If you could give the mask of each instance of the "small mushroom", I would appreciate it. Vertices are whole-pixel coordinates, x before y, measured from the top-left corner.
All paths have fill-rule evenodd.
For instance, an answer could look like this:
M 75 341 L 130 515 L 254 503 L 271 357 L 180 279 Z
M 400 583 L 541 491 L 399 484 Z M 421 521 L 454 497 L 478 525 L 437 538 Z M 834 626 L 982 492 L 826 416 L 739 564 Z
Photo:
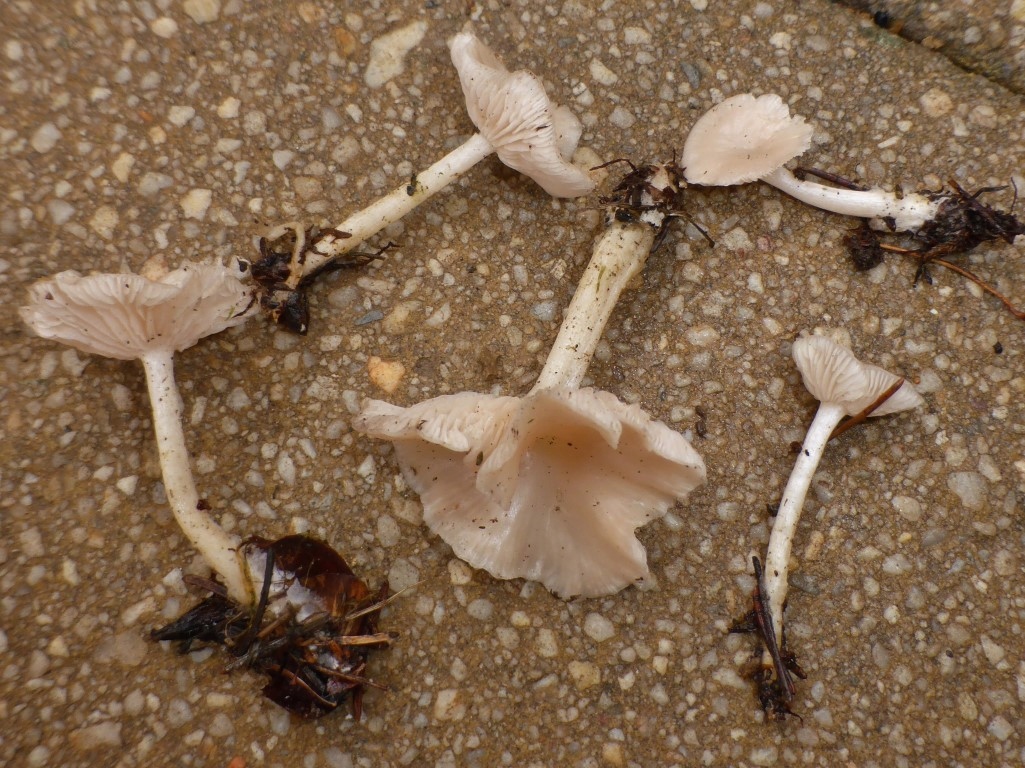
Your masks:
M 55 340 L 85 352 L 121 360 L 139 359 L 144 368 L 153 411 L 153 421 L 166 494 L 178 524 L 212 569 L 223 578 L 231 598 L 244 605 L 252 603 L 253 593 L 236 550 L 238 540 L 225 532 L 205 510 L 206 506 L 199 498 L 191 470 L 181 422 L 182 404 L 173 374 L 173 353 L 190 347 L 205 337 L 243 322 L 254 305 L 253 288 L 239 281 L 239 268 L 219 264 L 186 264 L 174 271 L 165 271 L 154 279 L 134 274 L 97 274 L 85 276 L 70 270 L 33 284 L 29 291 L 29 303 L 18 310 L 23 320 L 39 336 Z
M 370 399 L 353 422 L 356 428 L 372 436 L 392 441 L 407 483 L 422 496 L 425 522 L 470 564 L 505 579 L 520 577 L 535 580 L 562 597 L 612 594 L 648 574 L 645 551 L 633 531 L 663 514 L 706 478 L 703 461 L 682 435 L 654 420 L 637 405 L 626 405 L 610 393 L 579 386 L 620 293 L 641 269 L 668 212 L 659 208 L 664 195 L 675 200 L 677 178 L 667 175 L 665 166 L 652 166 L 641 180 L 637 206 L 613 206 L 545 365 L 533 389 L 522 398 L 467 392 L 439 397 L 405 408 Z
M 509 72 L 496 55 L 471 32 L 463 31 L 450 40 L 451 57 L 459 75 L 469 115 L 479 132 L 427 169 L 414 175 L 408 182 L 308 243 L 298 222 L 281 225 L 268 233 L 267 240 L 275 240 L 294 230 L 297 238 L 286 288 L 295 290 L 302 278 L 322 270 L 328 263 L 347 253 L 437 193 L 490 154 L 495 153 L 508 166 L 532 178 L 548 193 L 557 197 L 576 197 L 590 193 L 595 185 L 587 173 L 565 160 L 574 151 L 582 130 L 579 121 L 567 108 L 554 105 L 547 96 L 540 78 L 527 71 Z
M 761 180 L 809 205 L 844 215 L 866 218 L 893 219 L 897 230 L 915 231 L 937 216 L 943 197 L 916 193 L 900 195 L 877 188 L 868 190 L 840 188 L 799 179 L 783 164 L 809 149 L 813 130 L 802 117 L 790 115 L 789 108 L 777 94 L 754 95 L 745 93 L 727 99 L 712 108 L 696 121 L 685 142 L 682 157 L 686 179 L 691 184 L 725 186 Z
M 924 400 L 911 384 L 877 366 L 860 362 L 851 351 L 822 336 L 810 336 L 797 339 L 793 345 L 792 354 L 807 389 L 820 403 L 784 491 L 770 536 L 765 567 L 766 598 L 776 638 L 783 642 L 783 609 L 787 593 L 790 555 L 797 525 L 810 484 L 828 441 L 844 417 L 882 416 L 918 407 Z M 882 403 L 877 402 L 891 390 L 890 394 Z

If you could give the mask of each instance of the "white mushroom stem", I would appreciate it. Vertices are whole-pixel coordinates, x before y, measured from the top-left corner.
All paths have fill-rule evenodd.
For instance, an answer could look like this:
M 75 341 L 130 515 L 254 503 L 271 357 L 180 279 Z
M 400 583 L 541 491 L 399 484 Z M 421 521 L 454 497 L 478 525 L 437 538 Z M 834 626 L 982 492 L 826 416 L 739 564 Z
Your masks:
M 244 606 L 252 603 L 252 594 L 237 551 L 238 540 L 226 533 L 199 505 L 200 501 L 191 470 L 182 427 L 182 406 L 173 371 L 173 354 L 171 350 L 154 350 L 146 353 L 140 358 L 144 367 L 153 413 L 153 421 L 166 494 L 176 519 L 184 533 L 201 554 L 207 563 L 224 581 L 230 597 Z
M 545 365 L 531 392 L 562 387 L 579 388 L 607 323 L 621 294 L 631 279 L 641 271 L 654 242 L 657 228 L 642 222 L 622 222 L 614 219 L 596 243 L 592 257 L 575 292 Z
M 399 220 L 416 207 L 443 189 L 495 151 L 491 143 L 478 132 L 460 146 L 401 186 L 337 225 L 335 229 L 351 234 L 349 238 L 338 238 L 328 234 L 321 238 L 307 251 L 301 270 L 293 268 L 288 287 L 295 289 L 301 277 L 312 273 L 334 259 L 351 251 L 392 223 Z M 268 233 L 269 240 L 278 238 L 294 225 L 282 225 Z
M 847 412 L 842 405 L 828 403 L 821 403 L 807 433 L 799 455 L 783 493 L 769 541 L 764 572 L 765 589 L 777 641 L 783 643 L 783 610 L 788 588 L 789 563 L 796 530 L 810 484 L 832 433 Z
M 808 205 L 839 214 L 863 218 L 893 218 L 899 231 L 916 231 L 936 216 L 942 201 L 932 200 L 919 193 L 911 193 L 901 197 L 881 189 L 854 190 L 830 186 L 806 180 L 799 180 L 788 168 L 780 167 L 760 179 Z

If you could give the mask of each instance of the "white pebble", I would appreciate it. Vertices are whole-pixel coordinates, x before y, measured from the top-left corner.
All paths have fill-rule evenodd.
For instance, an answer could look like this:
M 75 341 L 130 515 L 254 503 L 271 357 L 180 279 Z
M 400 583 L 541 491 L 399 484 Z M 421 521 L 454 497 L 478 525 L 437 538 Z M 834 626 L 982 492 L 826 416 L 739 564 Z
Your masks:
M 717 241 L 730 251 L 736 252 L 742 250 L 751 252 L 754 248 L 754 245 L 746 231 L 741 227 L 735 227 L 725 234 L 720 236 Z
M 778 758 L 778 749 L 773 746 L 766 746 L 764 747 L 758 747 L 752 750 L 749 756 L 752 763 L 757 766 L 770 766 L 775 764 Z
M 152 33 L 161 38 L 167 39 L 172 37 L 178 32 L 178 23 L 171 18 L 167 17 L 161 17 L 154 20 L 150 23 L 150 29 Z
M 183 9 L 187 15 L 197 23 L 202 24 L 216 20 L 219 16 L 221 4 L 219 0 L 186 0 L 183 4 Z
M 180 205 L 186 218 L 191 218 L 199 220 L 204 219 L 212 201 L 212 190 L 199 188 L 194 188 L 181 198 Z
M 453 585 L 463 585 L 468 584 L 472 580 L 473 572 L 471 567 L 461 560 L 454 559 L 449 561 L 448 568 L 450 576 L 450 580 Z
M 107 747 L 118 747 L 122 746 L 121 725 L 110 720 L 102 723 L 72 731 L 69 736 L 69 740 L 73 747 L 80 751 L 84 751 Z
M 46 153 L 55 147 L 62 135 L 60 131 L 53 122 L 47 122 L 40 126 L 33 134 L 30 140 L 30 144 L 35 151 L 41 153 Z
M 602 642 L 609 639 L 615 635 L 615 628 L 611 621 L 607 619 L 600 614 L 593 612 L 587 615 L 584 622 L 584 632 L 596 642 Z
M 646 45 L 650 43 L 651 39 L 651 34 L 646 30 L 640 27 L 634 26 L 630 26 L 623 29 L 624 42 L 629 45 Z
M 131 170 L 135 162 L 135 158 L 132 154 L 125 152 L 121 152 L 111 165 L 111 171 L 118 180 L 123 183 L 127 181 Z
M 217 141 L 215 148 L 218 153 L 224 155 L 234 152 L 242 146 L 242 141 L 238 139 L 226 138 L 222 138 Z M 236 168 L 240 165 L 238 162 Z
M 433 710 L 435 719 L 440 720 L 460 720 L 465 716 L 466 710 L 466 706 L 460 700 L 460 693 L 458 689 L 444 689 L 438 692 L 434 704 Z
M 192 720 L 193 714 L 190 705 L 184 699 L 176 698 L 169 702 L 164 712 L 169 724 L 174 728 L 179 728 Z
M 546 627 L 539 630 L 536 643 L 539 655 L 546 658 L 552 658 L 558 654 L 558 643 L 554 632 Z
M 76 209 L 66 201 L 57 199 L 59 200 L 52 200 L 47 203 L 47 210 L 55 226 L 61 226 L 67 222 L 74 214 Z
M 976 511 L 983 509 L 986 502 L 986 484 L 982 476 L 976 472 L 954 472 L 948 478 L 947 487 L 959 497 L 964 507 Z
M 396 520 L 389 515 L 381 515 L 377 520 L 377 539 L 380 544 L 385 547 L 392 547 L 396 545 L 400 538 L 401 532 Z
M 226 403 L 229 408 L 236 411 L 244 409 L 251 405 L 251 399 L 241 387 L 235 387 L 227 397 Z
M 531 309 L 531 314 L 536 318 L 545 322 L 550 322 L 554 320 L 555 314 L 558 306 L 555 301 L 547 300 L 534 305 Z
M 1001 715 L 997 715 L 990 722 L 987 728 L 988 732 L 1000 741 L 1004 741 L 1015 732 L 1014 727 Z
M 342 119 L 337 110 L 332 107 L 328 106 L 322 110 L 322 125 L 325 131 L 332 131 L 342 125 Z
M 77 586 L 81 583 L 81 579 L 77 571 L 77 567 L 75 562 L 67 558 L 62 561 L 61 570 L 61 576 L 64 581 L 71 586 Z
M 471 601 L 467 608 L 467 613 L 474 618 L 481 621 L 487 621 L 493 616 L 493 604 L 487 600 L 482 598 Z
M 953 108 L 953 101 L 949 95 L 944 91 L 938 88 L 933 88 L 923 94 L 919 99 L 919 103 L 927 116 L 935 118 L 941 117 L 949 113 Z
M 139 183 L 138 188 L 139 193 L 145 197 L 149 197 L 154 195 L 173 184 L 173 179 L 168 175 L 155 172 L 148 172 L 144 174 Z
M 224 119 L 233 119 L 238 116 L 241 102 L 238 98 L 231 96 L 224 99 L 217 108 L 217 112 L 218 116 Z
M 243 118 L 242 123 L 243 129 L 247 135 L 256 135 L 262 133 L 266 130 L 266 124 L 267 118 L 262 112 L 256 111 L 249 111 Z
M 275 150 L 272 154 L 272 159 L 274 164 L 278 169 L 283 171 L 292 161 L 295 157 L 295 153 L 290 150 Z
M 373 456 L 369 455 L 365 457 L 365 458 L 357 468 L 356 472 L 361 477 L 369 484 L 373 484 L 376 476 L 376 467 Z
M 592 58 L 589 64 L 589 70 L 593 79 L 600 84 L 607 86 L 614 85 L 619 79 L 617 74 L 606 66 L 602 61 L 597 58 Z
M 921 505 L 916 499 L 906 496 L 897 496 L 892 499 L 892 503 L 897 512 L 902 517 L 910 522 L 915 522 L 919 520 L 921 516 Z
M 635 116 L 628 110 L 624 107 L 618 105 L 612 112 L 609 118 L 609 122 L 620 129 L 629 129 L 636 121 Z
M 177 127 L 181 127 L 188 123 L 195 115 L 195 109 L 190 106 L 182 106 L 171 106 L 168 111 L 168 120 Z
M 133 495 L 136 490 L 138 482 L 138 475 L 129 475 L 118 480 L 115 485 L 124 495 L 129 496 Z
M 900 575 L 906 573 L 911 570 L 912 566 L 911 562 L 905 555 L 898 553 L 885 558 L 882 565 L 883 572 L 889 575 Z
M 985 655 L 988 661 L 993 665 L 997 665 L 1004 660 L 1006 653 L 1005 649 L 985 635 L 981 639 L 981 644 Z
M 295 484 L 296 476 L 296 468 L 293 460 L 287 452 L 282 452 L 278 457 L 276 467 L 276 471 L 278 475 L 285 484 L 291 486 Z
M 412 586 L 419 581 L 420 574 L 418 568 L 404 558 L 400 558 L 394 561 L 388 575 L 388 580 L 391 587 L 397 592 Z
M 568 665 L 569 674 L 578 690 L 585 690 L 601 683 L 601 672 L 595 663 L 574 661 Z
M 421 42 L 427 29 L 427 22 L 419 20 L 385 34 L 371 42 L 370 59 L 363 77 L 370 88 L 379 88 L 404 71 L 404 60 L 409 51 Z
M 96 234 L 105 239 L 111 239 L 114 231 L 119 221 L 119 216 L 116 209 L 111 206 L 102 206 L 98 208 L 89 222 L 90 227 Z
M 706 347 L 716 344 L 720 338 L 720 334 L 711 326 L 706 324 L 702 324 L 691 328 L 687 330 L 686 335 L 687 341 L 692 345 L 698 347 Z

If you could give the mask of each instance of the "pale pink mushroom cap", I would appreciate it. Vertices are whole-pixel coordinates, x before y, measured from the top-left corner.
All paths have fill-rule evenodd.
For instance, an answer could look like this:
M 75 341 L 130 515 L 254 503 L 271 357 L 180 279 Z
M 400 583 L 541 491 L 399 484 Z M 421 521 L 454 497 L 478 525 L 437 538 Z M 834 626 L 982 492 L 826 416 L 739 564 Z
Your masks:
M 795 340 L 792 351 L 793 358 L 801 373 L 806 389 L 822 403 L 831 403 L 841 406 L 847 415 L 855 415 L 869 406 L 898 381 L 899 377 L 877 366 L 859 361 L 850 350 L 823 336 L 809 336 Z M 872 417 L 887 415 L 916 407 L 925 401 L 909 382 L 905 381 L 897 391 L 871 413 Z
M 541 390 L 522 398 L 466 393 L 443 396 L 406 408 L 370 400 L 353 424 L 371 436 L 391 440 L 408 484 L 421 495 L 425 521 L 463 560 L 502 579 L 522 578 L 539 581 L 561 597 L 611 595 L 648 574 L 645 550 L 634 534 L 637 528 L 659 517 L 705 479 L 704 462 L 683 436 L 654 420 L 638 406 L 625 404 L 609 393 L 592 389 Z
M 180 351 L 195 344 L 199 339 L 243 322 L 254 304 L 252 288 L 239 281 L 240 271 L 237 266 L 187 263 L 155 280 L 133 274 L 97 274 L 84 276 L 75 271 L 66 271 L 36 283 L 29 290 L 29 304 L 19 309 L 21 317 L 39 336 L 56 340 L 85 352 L 121 360 L 136 359 L 153 349 Z
M 589 194 L 596 186 L 586 172 L 568 162 L 582 131 L 579 121 L 567 108 L 552 105 L 538 76 L 526 71 L 509 72 L 492 51 L 470 32 L 461 32 L 450 41 L 450 49 L 452 60 L 458 72 L 470 118 L 504 164 L 530 177 L 551 195 L 558 197 L 575 197 Z
M 745 93 L 727 99 L 712 108 L 697 120 L 685 141 L 682 156 L 686 179 L 689 183 L 716 186 L 724 186 L 756 181 L 809 149 L 813 130 L 802 117 L 790 115 L 789 108 L 776 93 L 757 96 Z

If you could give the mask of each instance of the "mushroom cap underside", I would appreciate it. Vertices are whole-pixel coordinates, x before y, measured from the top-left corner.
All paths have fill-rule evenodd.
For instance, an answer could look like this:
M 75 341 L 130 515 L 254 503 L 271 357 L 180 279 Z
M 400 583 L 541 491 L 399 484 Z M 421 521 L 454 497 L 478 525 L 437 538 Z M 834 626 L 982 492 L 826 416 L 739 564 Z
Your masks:
M 152 350 L 179 351 L 191 346 L 200 339 L 243 322 L 254 305 L 252 287 L 241 283 L 239 267 L 205 263 L 187 263 L 156 280 L 130 273 L 82 275 L 75 271 L 66 271 L 38 282 L 29 288 L 29 302 L 19 310 L 22 319 L 40 336 L 56 340 L 85 352 L 116 359 L 135 359 Z
M 648 575 L 645 550 L 633 532 L 640 526 L 661 516 L 705 479 L 704 462 L 683 436 L 651 418 L 640 407 L 623 403 L 610 393 L 589 389 L 539 390 L 524 398 L 497 397 L 473 393 L 445 396 L 404 409 L 371 400 L 355 424 L 368 434 L 392 440 L 407 483 L 422 496 L 425 522 L 452 547 L 457 556 L 497 577 L 535 579 L 562 597 L 608 595 Z
M 589 194 L 596 186 L 587 173 L 566 160 L 574 151 L 582 129 L 578 120 L 568 108 L 555 106 L 548 97 L 540 78 L 527 71 L 509 72 L 493 52 L 470 32 L 460 32 L 450 42 L 451 57 L 459 75 L 469 116 L 482 135 L 493 147 L 504 164 L 530 177 L 551 195 L 558 197 L 575 197 Z
M 802 117 L 790 115 L 789 108 L 777 94 L 767 94 L 757 97 L 746 92 L 727 99 L 713 107 L 696 121 L 685 141 L 682 156 L 687 181 L 694 184 L 724 186 L 754 181 L 766 175 L 807 150 L 814 130 Z
M 856 415 L 873 403 L 901 378 L 875 365 L 862 362 L 848 349 L 823 336 L 809 336 L 797 339 L 793 345 L 792 354 L 806 388 L 819 402 L 839 404 L 848 415 Z M 900 388 L 872 413 L 872 417 L 883 416 L 916 407 L 923 402 L 923 398 L 909 382 L 905 381 Z

